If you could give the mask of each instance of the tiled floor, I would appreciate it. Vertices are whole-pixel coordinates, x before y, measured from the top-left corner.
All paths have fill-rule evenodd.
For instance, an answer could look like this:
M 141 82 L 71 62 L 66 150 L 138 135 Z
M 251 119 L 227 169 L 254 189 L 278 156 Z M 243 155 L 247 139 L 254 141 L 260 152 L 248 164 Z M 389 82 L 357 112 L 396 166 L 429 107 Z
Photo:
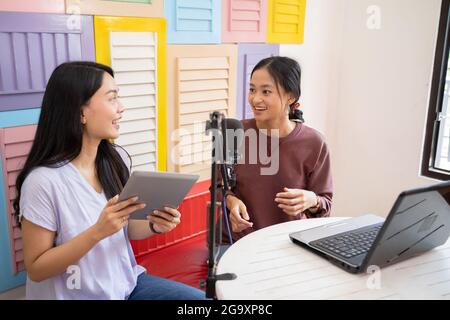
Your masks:
M 25 286 L 21 286 L 5 292 L 1 293 L 0 294 L 0 300 L 21 300 L 25 299 Z

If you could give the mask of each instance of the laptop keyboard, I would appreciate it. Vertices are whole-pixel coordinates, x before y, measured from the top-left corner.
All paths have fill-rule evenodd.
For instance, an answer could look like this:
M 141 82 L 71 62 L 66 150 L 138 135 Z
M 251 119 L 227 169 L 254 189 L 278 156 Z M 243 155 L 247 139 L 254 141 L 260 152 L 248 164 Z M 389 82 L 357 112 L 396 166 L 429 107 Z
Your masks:
M 372 227 L 359 229 L 339 234 L 311 242 L 311 245 L 325 250 L 341 256 L 345 258 L 350 258 L 362 254 L 367 253 L 371 247 L 382 225 L 383 224 L 378 224 Z

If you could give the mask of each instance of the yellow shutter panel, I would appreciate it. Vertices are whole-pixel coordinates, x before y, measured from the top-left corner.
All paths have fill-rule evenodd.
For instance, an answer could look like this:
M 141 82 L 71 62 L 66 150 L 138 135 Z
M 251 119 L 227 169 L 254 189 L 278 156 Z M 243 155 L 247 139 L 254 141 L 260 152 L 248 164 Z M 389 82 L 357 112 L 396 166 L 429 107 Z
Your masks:
M 306 0 L 269 0 L 267 32 L 267 43 L 303 43 L 304 39 L 304 28 L 306 5 Z

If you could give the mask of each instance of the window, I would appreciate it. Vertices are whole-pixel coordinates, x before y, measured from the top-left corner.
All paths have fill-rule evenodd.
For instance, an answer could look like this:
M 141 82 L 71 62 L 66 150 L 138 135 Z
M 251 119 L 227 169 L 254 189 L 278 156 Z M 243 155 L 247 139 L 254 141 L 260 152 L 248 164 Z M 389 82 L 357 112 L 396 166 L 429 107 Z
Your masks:
M 450 0 L 443 0 L 442 3 L 438 34 L 431 87 L 426 127 L 422 166 L 422 175 L 441 180 L 450 180 L 450 78 L 449 50 L 450 42 Z

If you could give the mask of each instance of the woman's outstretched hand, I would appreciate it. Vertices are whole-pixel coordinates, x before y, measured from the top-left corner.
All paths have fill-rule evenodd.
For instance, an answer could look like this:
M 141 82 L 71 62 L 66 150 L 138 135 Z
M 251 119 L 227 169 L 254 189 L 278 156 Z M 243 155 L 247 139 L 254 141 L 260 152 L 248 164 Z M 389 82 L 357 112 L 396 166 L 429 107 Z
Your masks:
M 291 216 L 296 216 L 309 208 L 314 207 L 317 203 L 317 197 L 314 192 L 302 189 L 291 189 L 285 187 L 282 192 L 276 194 L 275 202 L 277 203 L 279 208 L 283 210 L 287 214 Z

